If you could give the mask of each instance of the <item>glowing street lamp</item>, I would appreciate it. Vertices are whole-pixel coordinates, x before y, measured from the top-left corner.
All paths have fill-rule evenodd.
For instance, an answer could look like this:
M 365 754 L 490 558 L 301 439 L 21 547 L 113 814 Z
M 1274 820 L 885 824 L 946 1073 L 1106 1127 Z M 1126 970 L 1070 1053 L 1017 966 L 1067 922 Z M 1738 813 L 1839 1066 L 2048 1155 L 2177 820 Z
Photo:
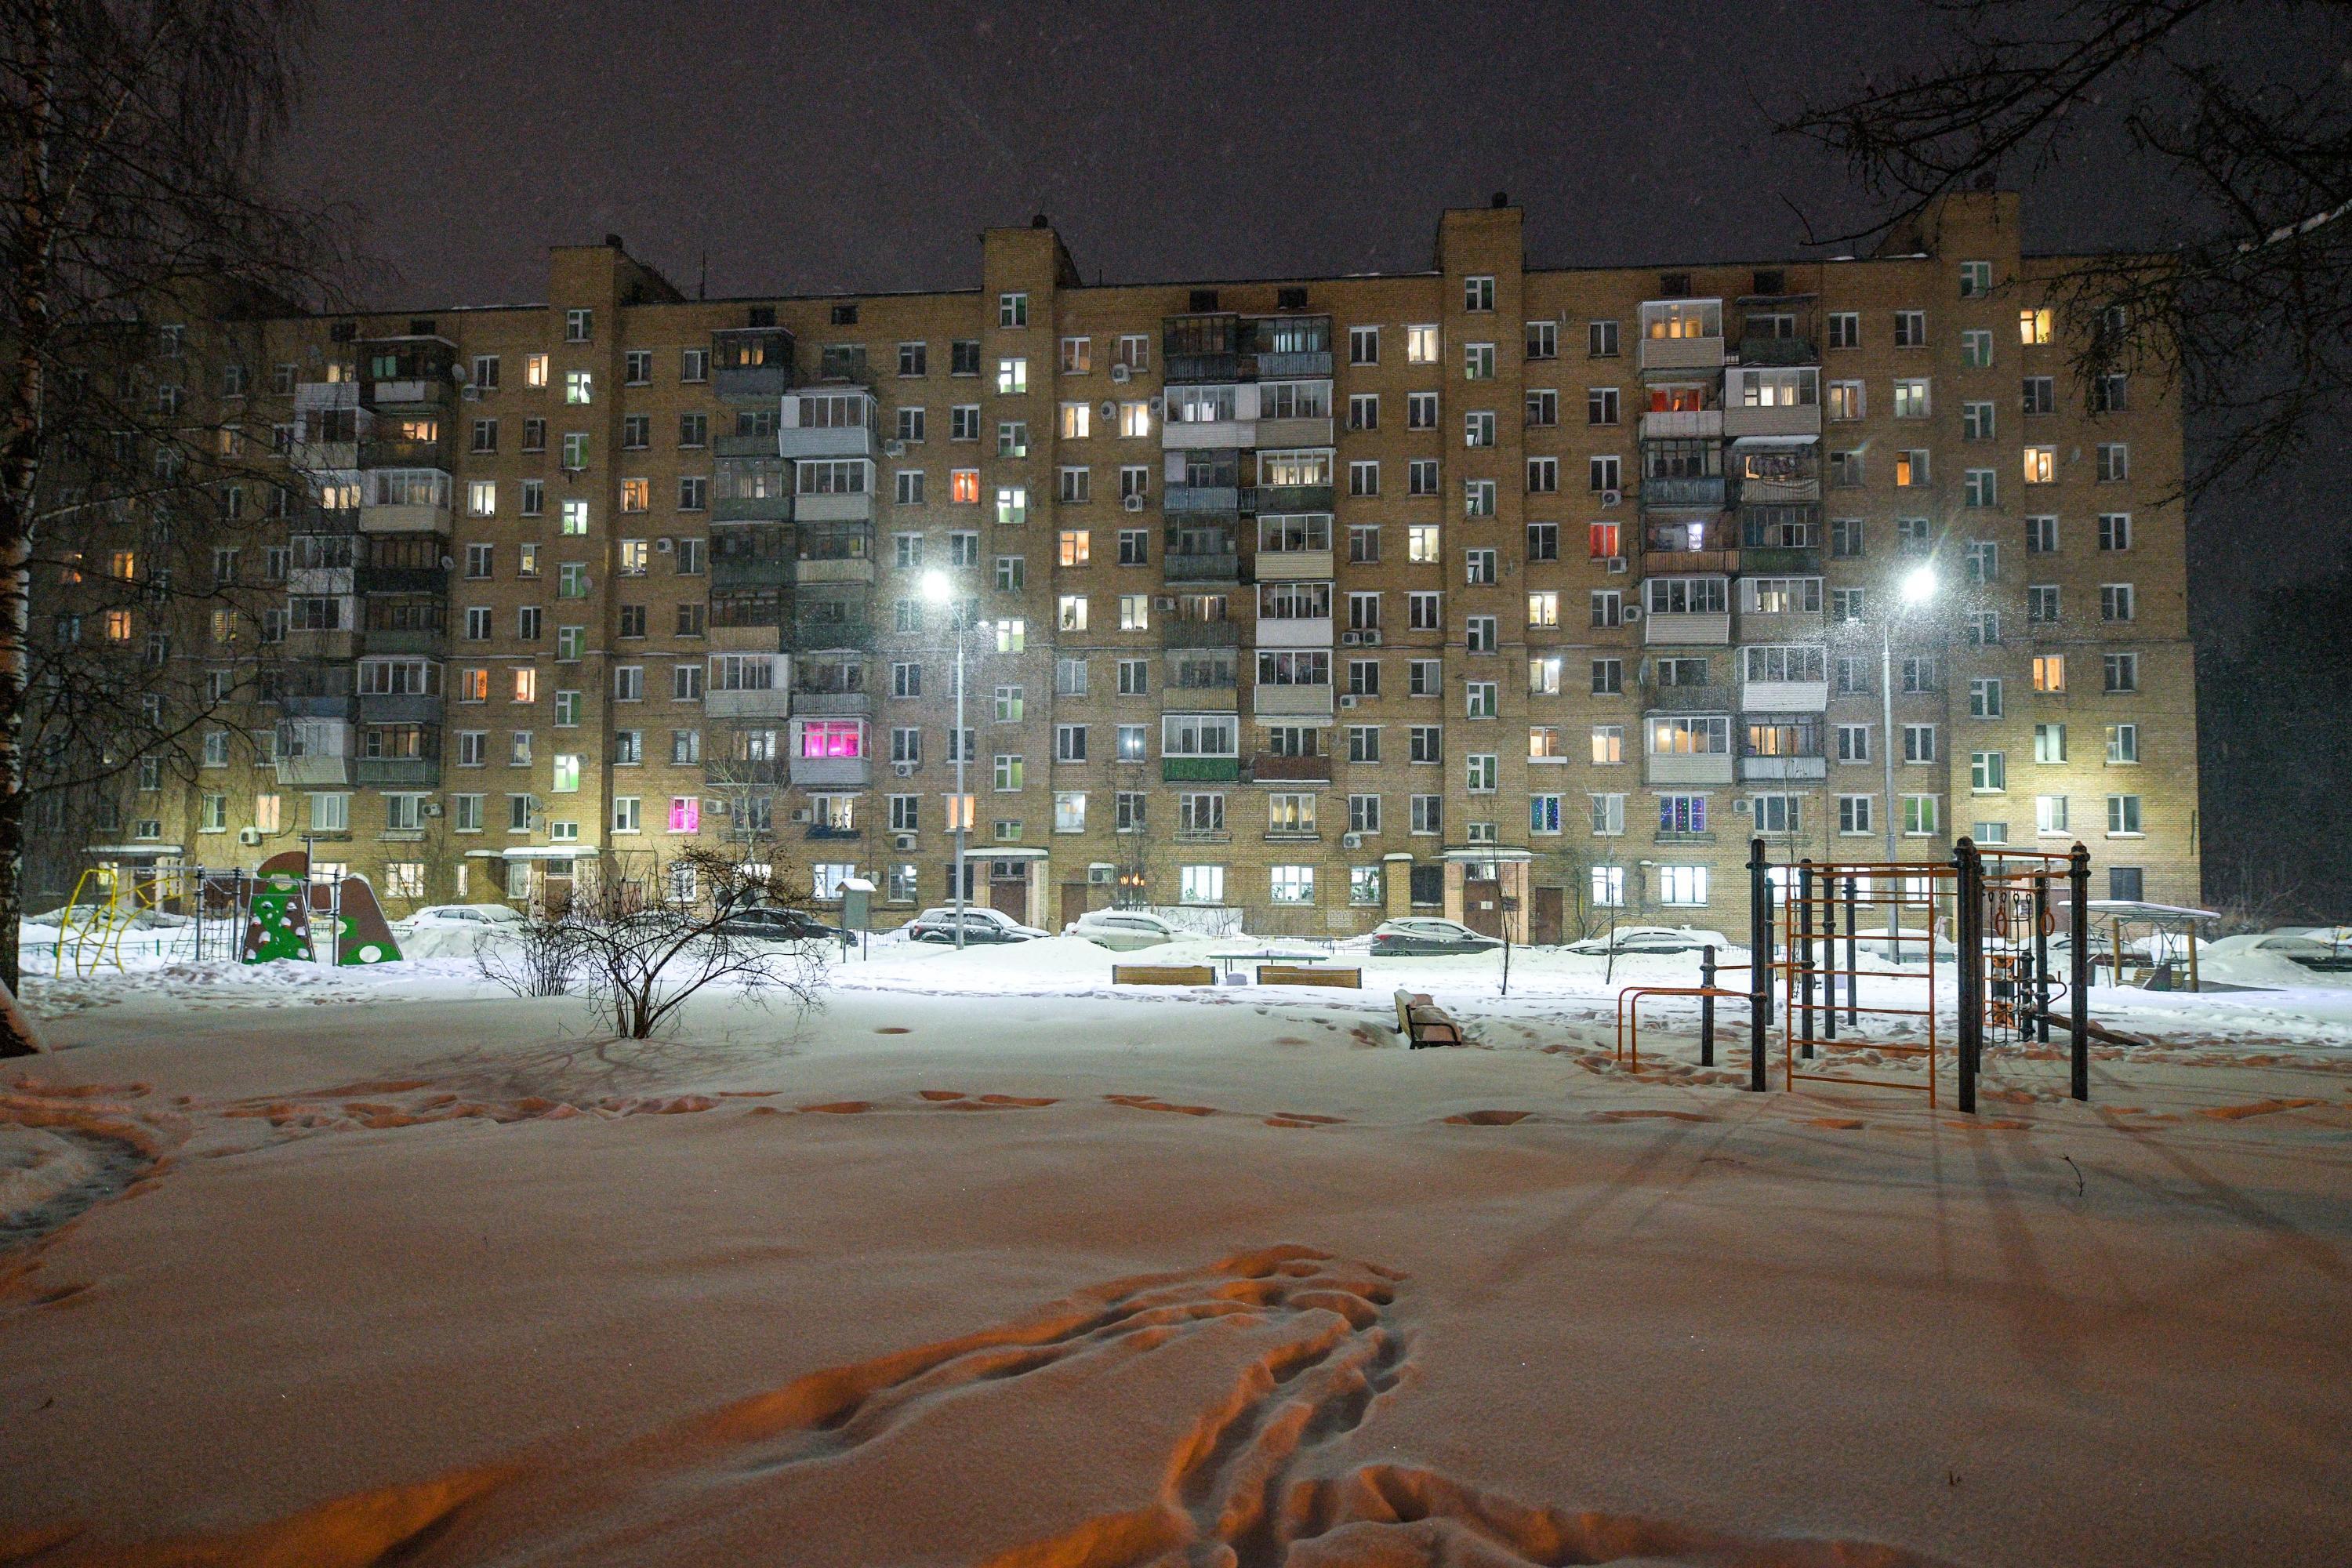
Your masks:
M 1885 859 L 1891 868 L 1898 859 L 1895 752 L 1896 739 L 1893 718 L 1892 635 L 1895 614 L 1880 616 L 1882 634 L 1882 752 L 1885 812 L 1884 837 Z M 1899 585 L 1899 598 L 1906 609 L 1917 610 L 1933 601 L 1940 587 L 1934 567 L 1923 564 L 1905 576 Z M 1898 880 L 1887 901 L 1888 959 L 1892 963 L 1899 958 L 1898 934 L 1900 887 Z M 1930 924 L 1929 963 L 1933 963 L 1932 921 Z

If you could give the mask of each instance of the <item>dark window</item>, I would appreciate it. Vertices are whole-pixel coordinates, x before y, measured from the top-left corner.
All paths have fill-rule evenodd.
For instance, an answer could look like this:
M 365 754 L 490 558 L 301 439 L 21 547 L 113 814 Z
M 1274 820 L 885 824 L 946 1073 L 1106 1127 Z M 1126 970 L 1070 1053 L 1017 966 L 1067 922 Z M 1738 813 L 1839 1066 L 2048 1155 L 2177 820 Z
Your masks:
M 1277 308 L 1284 310 L 1304 310 L 1307 306 L 1307 290 L 1303 288 L 1284 288 L 1277 291 Z
M 1785 275 L 1780 269 L 1758 269 L 1753 273 L 1752 285 L 1753 293 L 1759 296 L 1773 296 L 1786 293 Z
M 1444 902 L 1444 871 L 1442 866 L 1417 866 L 1411 867 L 1410 899 L 1413 906 L 1442 907 Z
M 1194 312 L 1213 311 L 1218 310 L 1218 292 L 1213 289 L 1194 289 L 1190 292 L 1190 310 Z
M 408 323 L 407 332 L 412 336 L 429 337 L 436 334 L 436 321 L 432 319 L 412 319 Z
M 1691 295 L 1691 275 L 1686 272 L 1666 272 L 1660 275 L 1660 285 L 1662 295 L 1675 299 Z
M 2136 867 L 2109 867 L 2107 898 L 2114 900 L 2138 901 L 2143 899 L 2143 868 Z
M 858 320 L 858 306 L 854 303 L 835 305 L 831 309 L 831 323 L 835 326 L 855 325 Z

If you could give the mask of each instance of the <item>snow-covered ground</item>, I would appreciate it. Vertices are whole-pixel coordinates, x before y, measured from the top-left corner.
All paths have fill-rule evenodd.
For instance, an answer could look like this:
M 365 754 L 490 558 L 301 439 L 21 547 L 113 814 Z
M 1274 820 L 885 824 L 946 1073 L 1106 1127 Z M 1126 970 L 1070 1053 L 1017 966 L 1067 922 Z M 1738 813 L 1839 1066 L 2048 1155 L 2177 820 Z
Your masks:
M 834 968 L 813 1012 L 714 994 L 651 1043 L 600 1037 L 575 1000 L 509 998 L 457 952 L 366 971 L 128 958 L 129 973 L 27 981 L 56 1053 L 0 1068 L 0 1194 L 30 1214 L 77 1192 L 94 1207 L 0 1264 L 0 1563 L 686 1563 L 1125 1565 L 2321 1563 L 2351 1558 L 2352 1001 L 2342 989 L 2190 995 L 2095 989 L 2093 1017 L 2148 1044 L 2099 1048 L 2089 1107 L 2068 1101 L 2058 1052 L 1996 1050 L 1976 1118 L 1902 1089 L 1815 1083 L 1744 1093 L 1744 1005 L 1725 1003 L 1720 1067 L 1698 1068 L 1686 1000 L 1645 1007 L 1640 1071 L 1614 1059 L 1616 987 L 1693 981 L 1695 963 L 1516 952 L 1506 999 L 1496 957 L 1367 962 L 1366 990 L 1113 988 L 1109 967 L 1255 945 L 1219 941 L 1125 956 L 1063 939 L 961 952 L 886 940 Z M 1472 1049 L 1406 1052 L 1392 1031 L 1395 987 L 1428 992 L 1465 1023 Z M 1916 1058 L 1852 1060 L 1861 1076 L 1918 1084 Z M 1925 979 L 1871 983 L 1864 1000 L 1916 1004 Z

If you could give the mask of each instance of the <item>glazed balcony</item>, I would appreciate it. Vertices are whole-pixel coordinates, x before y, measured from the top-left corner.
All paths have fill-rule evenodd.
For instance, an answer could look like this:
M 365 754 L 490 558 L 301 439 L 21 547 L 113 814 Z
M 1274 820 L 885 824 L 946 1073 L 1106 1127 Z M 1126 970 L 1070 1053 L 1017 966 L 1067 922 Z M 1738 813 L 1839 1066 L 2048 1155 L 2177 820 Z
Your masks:
M 798 562 L 787 557 L 758 555 L 714 553 L 709 560 L 710 580 L 714 589 L 750 588 L 779 588 L 791 586 L 796 581 Z
M 764 719 L 780 721 L 791 716 L 794 710 L 792 692 L 786 688 L 770 688 L 728 690 L 712 689 L 706 688 L 703 703 L 705 714 L 712 720 L 736 720 Z
M 1647 411 L 1641 415 L 1639 436 L 1642 440 L 1681 438 L 1720 438 L 1724 428 L 1724 413 L 1720 407 L 1686 410 Z
M 1644 509 L 1720 509 L 1726 504 L 1727 486 L 1723 474 L 1643 478 L 1638 500 Z
M 1735 759 L 1728 752 L 1711 753 L 1652 755 L 1645 759 L 1644 780 L 1648 784 L 1728 784 L 1734 782 Z
M 1211 552 L 1171 551 L 1162 556 L 1163 577 L 1171 584 L 1238 584 L 1240 578 L 1240 556 L 1234 552 Z
M 1252 711 L 1257 717 L 1274 719 L 1311 718 L 1329 719 L 1335 711 L 1335 689 L 1330 685 L 1280 685 L 1259 683 L 1253 688 Z M 1327 770 L 1323 776 L 1328 779 L 1328 759 L 1289 759 L 1323 763 Z
M 363 724 L 390 724 L 438 723 L 442 718 L 444 699 L 440 692 L 427 693 L 401 693 L 362 694 L 358 700 L 360 721 Z
M 1249 495 L 1254 496 L 1254 504 L 1246 500 L 1243 510 L 1255 512 L 1282 513 L 1299 512 L 1330 512 L 1335 505 L 1335 487 L 1328 483 L 1317 484 L 1260 485 Z
M 1330 784 L 1333 780 L 1332 758 L 1327 754 L 1294 755 L 1260 752 L 1251 759 L 1247 772 L 1248 781 L 1260 784 Z
M 863 716 L 871 712 L 872 695 L 864 691 L 817 690 L 797 689 L 793 694 L 793 712 L 803 717 Z
M 1254 570 L 1258 582 L 1297 580 L 1328 581 L 1334 576 L 1334 552 L 1328 548 L 1319 550 L 1258 551 L 1254 557 Z
M 790 784 L 793 788 L 865 788 L 869 782 L 870 771 L 867 759 L 860 757 L 792 758 L 789 764 Z
M 1826 778 L 1827 765 L 1823 755 L 1747 755 L 1739 759 L 1739 777 L 1744 782 L 1788 782 L 1820 781 Z
M 354 763 L 352 782 L 357 784 L 384 787 L 429 787 L 438 784 L 441 779 L 441 763 L 437 758 L 360 758 Z
M 713 394 L 723 399 L 746 401 L 781 398 L 793 384 L 794 339 L 788 330 L 772 327 L 715 330 L 711 342 L 711 372 Z

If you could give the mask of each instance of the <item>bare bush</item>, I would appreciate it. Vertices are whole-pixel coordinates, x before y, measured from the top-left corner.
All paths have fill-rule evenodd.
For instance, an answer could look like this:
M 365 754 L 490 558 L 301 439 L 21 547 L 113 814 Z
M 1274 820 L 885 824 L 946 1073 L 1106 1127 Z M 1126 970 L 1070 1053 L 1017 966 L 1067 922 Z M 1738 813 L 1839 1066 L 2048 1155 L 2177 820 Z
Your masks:
M 647 880 L 614 877 L 576 893 L 567 903 L 535 913 L 517 942 L 503 950 L 486 945 L 477 955 L 482 974 L 519 995 L 584 994 L 598 1020 L 616 1035 L 643 1039 L 658 1031 L 694 994 L 721 983 L 761 1007 L 782 999 L 801 1009 L 816 1005 L 824 962 L 802 945 L 730 931 L 730 919 L 749 909 L 784 906 L 792 901 L 785 886 L 768 867 L 712 849 L 690 849 L 677 856 Z

